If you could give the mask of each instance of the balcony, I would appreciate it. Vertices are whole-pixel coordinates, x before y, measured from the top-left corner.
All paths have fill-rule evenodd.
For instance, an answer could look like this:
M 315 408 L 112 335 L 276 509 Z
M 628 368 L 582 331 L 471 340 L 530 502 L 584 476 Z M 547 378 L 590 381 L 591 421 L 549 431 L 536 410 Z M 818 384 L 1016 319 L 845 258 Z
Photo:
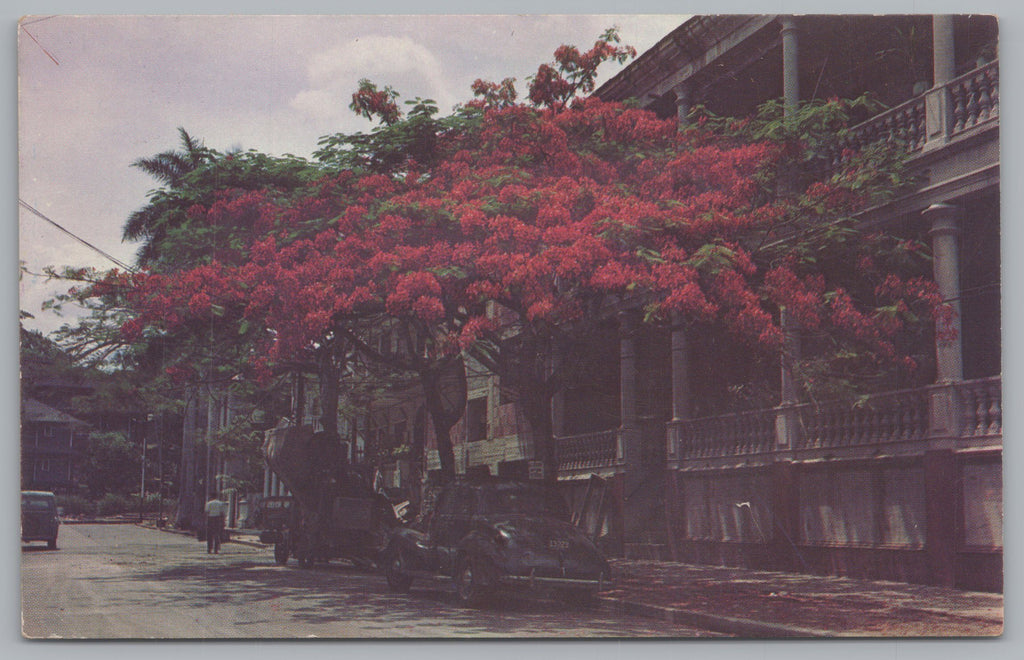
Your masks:
M 828 402 L 738 413 L 691 420 L 672 421 L 668 425 L 669 456 L 680 463 L 718 459 L 762 459 L 769 463 L 773 455 L 784 452 L 797 458 L 866 457 L 886 453 L 914 454 L 925 451 L 932 441 L 954 441 L 960 449 L 999 447 L 1002 441 L 1001 377 L 937 385 L 869 396 L 854 402 Z M 795 423 L 792 448 L 778 441 L 778 419 L 788 415 Z
M 833 170 L 844 163 L 851 153 L 880 140 L 903 144 L 910 153 L 923 152 L 946 144 L 983 126 L 999 123 L 999 62 L 994 61 L 913 98 L 850 129 L 844 141 L 829 157 Z
M 604 431 L 555 438 L 556 459 L 560 476 L 568 476 L 606 470 L 613 470 L 621 464 L 619 446 L 619 429 L 613 429 Z

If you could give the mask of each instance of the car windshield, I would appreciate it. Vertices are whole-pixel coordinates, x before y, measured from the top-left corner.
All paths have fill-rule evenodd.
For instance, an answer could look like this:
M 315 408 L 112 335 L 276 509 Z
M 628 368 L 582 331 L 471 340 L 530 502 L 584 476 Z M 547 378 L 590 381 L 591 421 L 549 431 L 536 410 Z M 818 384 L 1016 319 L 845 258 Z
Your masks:
M 27 510 L 42 511 L 52 510 L 54 502 L 51 498 L 39 496 L 26 495 L 22 497 L 22 508 Z
M 555 492 L 548 489 L 521 484 L 504 484 L 491 488 L 485 489 L 482 495 L 482 510 L 488 514 L 525 514 L 550 516 L 562 519 L 568 518 L 564 500 Z

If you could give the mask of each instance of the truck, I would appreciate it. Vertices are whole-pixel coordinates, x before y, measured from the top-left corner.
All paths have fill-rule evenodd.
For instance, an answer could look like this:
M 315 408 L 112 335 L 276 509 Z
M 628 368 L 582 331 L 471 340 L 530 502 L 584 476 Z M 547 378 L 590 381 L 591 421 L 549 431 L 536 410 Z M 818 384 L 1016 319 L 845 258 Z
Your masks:
M 275 562 L 283 566 L 294 556 L 301 567 L 338 558 L 369 566 L 374 565 L 387 542 L 390 532 L 399 522 L 393 505 L 381 489 L 376 487 L 372 466 L 355 465 L 348 461 L 346 448 L 336 437 L 304 427 L 288 426 L 267 430 L 262 449 L 266 464 L 288 490 L 290 495 L 265 497 L 262 504 L 263 518 L 260 542 L 274 545 Z

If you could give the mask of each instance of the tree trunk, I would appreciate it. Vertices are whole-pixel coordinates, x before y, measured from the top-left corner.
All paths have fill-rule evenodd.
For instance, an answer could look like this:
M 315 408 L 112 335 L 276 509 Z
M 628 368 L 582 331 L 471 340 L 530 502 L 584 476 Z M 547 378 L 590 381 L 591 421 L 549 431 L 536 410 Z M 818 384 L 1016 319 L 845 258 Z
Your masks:
M 338 434 L 338 412 L 340 396 L 340 388 L 339 383 L 341 370 L 337 354 L 338 350 L 334 342 L 324 347 L 318 361 L 318 376 L 320 396 L 321 422 L 323 430 L 332 441 L 340 444 L 340 438 Z
M 450 434 L 451 429 L 461 418 L 465 409 L 467 392 L 465 365 L 460 357 L 440 366 L 421 370 L 419 374 L 425 397 L 426 407 L 433 421 L 441 468 L 441 478 L 445 483 L 455 480 L 456 471 L 454 449 Z
M 196 441 L 197 409 L 196 392 L 195 388 L 189 387 L 186 392 L 186 396 L 182 434 L 181 463 L 181 476 L 179 485 L 177 518 L 175 522 L 176 526 L 183 529 L 192 529 L 196 523 L 195 493 L 196 487 Z

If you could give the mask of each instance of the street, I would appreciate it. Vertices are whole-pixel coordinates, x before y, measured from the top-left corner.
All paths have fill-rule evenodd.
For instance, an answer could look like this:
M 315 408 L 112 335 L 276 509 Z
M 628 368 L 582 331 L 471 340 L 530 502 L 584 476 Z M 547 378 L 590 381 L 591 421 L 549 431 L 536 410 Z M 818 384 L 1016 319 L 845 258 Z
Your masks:
M 381 575 L 336 562 L 309 570 L 274 565 L 272 550 L 231 543 L 224 544 L 219 555 L 207 555 L 205 544 L 187 536 L 124 524 L 68 524 L 61 526 L 59 549 L 53 552 L 38 544 L 22 547 L 22 633 L 29 638 L 131 639 L 354 638 L 502 637 L 537 638 L 666 637 L 713 637 L 716 633 L 613 612 L 603 607 L 575 610 L 559 602 L 534 599 L 501 599 L 478 610 L 463 608 L 444 586 L 415 584 L 410 595 L 390 594 Z

